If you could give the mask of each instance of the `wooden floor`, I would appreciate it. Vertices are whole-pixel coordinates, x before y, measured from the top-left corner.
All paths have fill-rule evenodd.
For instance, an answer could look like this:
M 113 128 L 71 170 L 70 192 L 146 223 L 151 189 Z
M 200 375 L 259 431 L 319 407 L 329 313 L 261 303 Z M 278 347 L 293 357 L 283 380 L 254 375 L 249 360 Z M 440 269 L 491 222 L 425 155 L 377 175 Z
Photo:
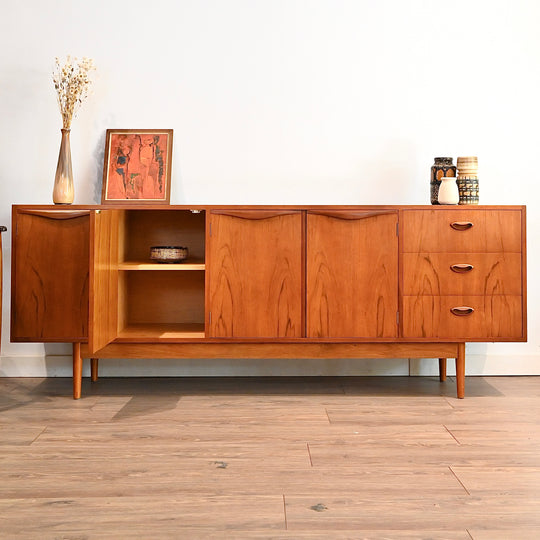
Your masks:
M 379 377 L 317 378 L 102 379 L 94 384 L 84 380 L 82 400 L 71 399 L 71 379 L 0 379 L 0 539 L 88 539 L 169 538 L 173 539 L 242 538 L 338 539 L 347 538 L 517 540 L 540 538 L 540 377 L 507 377 L 467 378 L 465 400 L 455 399 L 455 380 L 439 383 L 436 378 Z

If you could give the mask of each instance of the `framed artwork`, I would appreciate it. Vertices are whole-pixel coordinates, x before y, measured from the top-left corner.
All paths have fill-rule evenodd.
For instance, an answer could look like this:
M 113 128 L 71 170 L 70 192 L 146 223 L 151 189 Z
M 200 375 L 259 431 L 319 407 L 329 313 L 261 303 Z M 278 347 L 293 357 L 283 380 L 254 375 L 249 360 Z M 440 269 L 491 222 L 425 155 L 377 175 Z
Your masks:
M 132 204 L 136 203 L 165 204 L 170 204 L 170 187 L 173 129 L 108 129 L 106 133 L 106 141 L 103 174 L 102 204 Z

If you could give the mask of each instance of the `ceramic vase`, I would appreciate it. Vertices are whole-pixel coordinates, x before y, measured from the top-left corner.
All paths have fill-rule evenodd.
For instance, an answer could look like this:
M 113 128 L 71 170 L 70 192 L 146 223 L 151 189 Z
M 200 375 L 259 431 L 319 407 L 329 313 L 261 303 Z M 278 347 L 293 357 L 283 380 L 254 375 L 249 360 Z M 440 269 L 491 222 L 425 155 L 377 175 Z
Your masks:
M 459 205 L 479 204 L 479 191 L 478 168 L 478 158 L 475 156 L 469 156 L 465 157 L 457 157 L 458 177 L 457 181 L 460 195 Z
M 70 129 L 61 129 L 62 134 L 53 192 L 53 200 L 54 204 L 72 204 L 74 199 L 74 192 L 72 166 L 70 143 Z
M 438 191 L 438 200 L 439 204 L 444 205 L 457 205 L 459 202 L 459 192 L 455 177 L 443 177 L 441 180 L 441 184 Z
M 453 163 L 453 158 L 449 157 L 436 157 L 434 160 L 434 164 L 431 168 L 430 195 L 431 204 L 439 204 L 438 194 L 442 178 L 447 177 L 456 177 L 456 167 Z

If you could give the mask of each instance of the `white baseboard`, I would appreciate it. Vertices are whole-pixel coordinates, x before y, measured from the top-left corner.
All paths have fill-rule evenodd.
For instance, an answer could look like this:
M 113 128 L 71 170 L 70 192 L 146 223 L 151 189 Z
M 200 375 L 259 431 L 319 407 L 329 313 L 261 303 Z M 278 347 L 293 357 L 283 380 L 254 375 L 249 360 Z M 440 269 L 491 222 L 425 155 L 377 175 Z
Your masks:
M 338 376 L 385 375 L 389 376 L 408 375 L 409 369 L 407 359 L 376 360 L 372 359 L 357 360 L 353 359 L 302 359 L 298 360 L 282 359 L 255 360 L 231 359 L 105 359 L 99 362 L 99 375 L 106 377 L 161 377 L 248 376 Z M 44 357 L 36 356 L 0 356 L 0 377 L 72 377 L 72 365 L 71 356 L 63 355 L 49 355 Z M 83 362 L 83 376 L 89 376 L 89 360 Z
M 152 377 L 256 376 L 436 376 L 438 372 L 438 361 L 434 359 L 284 359 L 255 360 L 185 359 L 150 359 L 146 360 L 116 359 L 100 360 L 99 376 L 110 377 Z M 71 357 L 67 355 L 49 355 L 47 356 L 0 356 L 0 377 L 72 377 Z M 540 356 L 524 355 L 520 356 L 468 354 L 466 358 L 466 375 L 540 375 Z M 455 375 L 454 359 L 448 359 L 448 375 Z M 83 367 L 83 376 L 89 376 L 89 361 L 85 359 Z
M 526 376 L 540 375 L 540 356 L 530 355 L 490 355 L 466 354 L 466 375 L 475 376 L 519 375 Z M 433 359 L 410 359 L 410 376 L 431 376 L 438 375 L 438 361 Z M 448 359 L 447 364 L 447 375 L 455 375 L 455 363 L 454 359 Z

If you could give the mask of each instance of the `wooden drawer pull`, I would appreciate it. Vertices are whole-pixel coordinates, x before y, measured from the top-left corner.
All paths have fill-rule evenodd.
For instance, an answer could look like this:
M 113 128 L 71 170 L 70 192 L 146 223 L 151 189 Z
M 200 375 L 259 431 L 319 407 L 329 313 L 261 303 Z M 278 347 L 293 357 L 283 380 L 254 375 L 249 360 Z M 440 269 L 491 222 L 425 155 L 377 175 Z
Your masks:
M 471 222 L 453 222 L 449 225 L 455 230 L 460 231 L 464 231 L 469 229 L 473 227 L 473 223 Z
M 451 270 L 456 273 L 464 273 L 469 272 L 473 270 L 474 266 L 470 264 L 454 264 L 450 266 Z
M 470 315 L 474 312 L 474 308 L 466 306 L 462 306 L 458 307 L 454 307 L 450 309 L 451 313 L 457 316 L 465 316 Z

